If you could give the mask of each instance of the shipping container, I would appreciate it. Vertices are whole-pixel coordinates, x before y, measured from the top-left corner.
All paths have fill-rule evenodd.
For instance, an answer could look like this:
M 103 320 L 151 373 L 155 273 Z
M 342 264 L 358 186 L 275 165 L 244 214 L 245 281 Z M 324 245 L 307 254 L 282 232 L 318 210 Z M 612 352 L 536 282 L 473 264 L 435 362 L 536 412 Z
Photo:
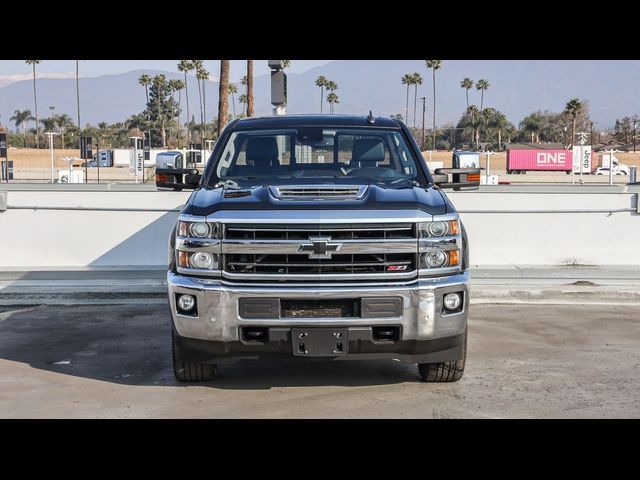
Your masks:
M 524 173 L 527 171 L 564 171 L 569 174 L 573 167 L 573 158 L 572 151 L 568 150 L 523 149 L 521 150 L 511 149 L 507 151 L 507 173 Z

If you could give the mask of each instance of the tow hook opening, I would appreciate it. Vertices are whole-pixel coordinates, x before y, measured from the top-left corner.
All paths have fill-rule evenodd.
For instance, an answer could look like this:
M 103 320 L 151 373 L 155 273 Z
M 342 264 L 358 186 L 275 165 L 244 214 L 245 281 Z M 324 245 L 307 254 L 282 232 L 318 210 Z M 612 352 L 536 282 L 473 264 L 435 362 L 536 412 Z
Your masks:
M 372 327 L 372 334 L 374 341 L 384 341 L 395 342 L 399 341 L 400 337 L 400 326 L 380 326 L 378 327 Z
M 268 329 L 263 327 L 245 327 L 242 331 L 242 339 L 246 342 L 256 342 L 263 343 L 268 341 Z

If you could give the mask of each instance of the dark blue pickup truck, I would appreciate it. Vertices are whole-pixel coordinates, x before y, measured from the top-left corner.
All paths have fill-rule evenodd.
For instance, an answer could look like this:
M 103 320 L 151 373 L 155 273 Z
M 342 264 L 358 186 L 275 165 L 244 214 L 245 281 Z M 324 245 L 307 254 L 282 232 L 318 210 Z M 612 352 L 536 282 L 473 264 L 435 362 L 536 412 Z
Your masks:
M 463 376 L 466 356 L 469 272 L 468 243 L 464 227 L 442 188 L 471 189 L 479 187 L 479 169 L 441 169 L 431 174 L 408 128 L 396 120 L 374 116 L 294 115 L 235 120 L 225 128 L 202 174 L 189 174 L 180 186 L 195 188 L 180 214 L 169 240 L 168 298 L 172 317 L 173 359 L 176 378 L 181 381 L 207 381 L 215 376 L 217 365 L 242 358 L 349 359 L 397 359 L 416 364 L 423 381 L 456 381 Z

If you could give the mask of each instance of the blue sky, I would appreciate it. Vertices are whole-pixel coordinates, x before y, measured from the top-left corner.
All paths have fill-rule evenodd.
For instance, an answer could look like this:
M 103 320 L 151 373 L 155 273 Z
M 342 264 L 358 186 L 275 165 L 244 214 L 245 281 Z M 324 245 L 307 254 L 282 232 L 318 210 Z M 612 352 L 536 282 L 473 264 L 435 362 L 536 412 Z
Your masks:
M 175 71 L 178 60 L 85 60 L 80 62 L 80 75 L 92 77 L 101 75 L 126 72 L 139 69 L 149 69 Z M 75 60 L 42 60 L 38 67 L 38 72 L 45 73 L 68 73 L 75 72 Z M 26 74 L 31 73 L 31 67 L 25 64 L 23 60 L 0 60 L 0 76 Z M 327 63 L 331 60 L 292 60 L 292 65 L 287 71 L 294 73 L 299 73 Z M 246 60 L 233 60 L 231 67 L 231 80 L 237 81 L 245 74 L 246 66 Z M 213 78 L 219 76 L 219 60 L 204 60 L 205 66 Z M 254 73 L 257 75 L 269 72 L 266 60 L 255 60 Z

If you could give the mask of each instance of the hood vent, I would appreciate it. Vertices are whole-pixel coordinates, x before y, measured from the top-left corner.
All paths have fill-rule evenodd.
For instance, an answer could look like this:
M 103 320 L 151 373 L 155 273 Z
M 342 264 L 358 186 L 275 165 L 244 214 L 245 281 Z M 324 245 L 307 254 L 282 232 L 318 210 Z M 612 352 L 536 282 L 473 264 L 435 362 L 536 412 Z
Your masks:
M 341 200 L 358 200 L 363 198 L 367 192 L 368 186 L 354 185 L 334 185 L 330 186 L 314 185 L 302 185 L 298 186 L 273 186 L 269 187 L 271 194 L 276 198 L 281 200 L 304 201 Z

